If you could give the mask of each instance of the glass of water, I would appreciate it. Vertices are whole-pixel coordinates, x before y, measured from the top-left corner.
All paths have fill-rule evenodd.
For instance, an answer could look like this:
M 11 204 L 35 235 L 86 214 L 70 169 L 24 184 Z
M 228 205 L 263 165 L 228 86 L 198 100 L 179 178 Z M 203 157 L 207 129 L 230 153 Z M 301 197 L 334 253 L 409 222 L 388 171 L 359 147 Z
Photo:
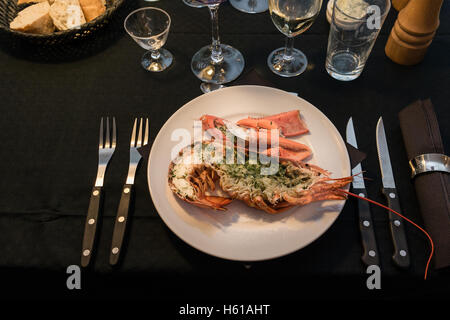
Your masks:
M 326 70 L 332 77 L 338 80 L 347 81 L 353 80 L 359 77 L 364 67 L 390 8 L 390 0 L 334 0 L 334 5 L 332 13 L 326 61 Z
M 170 17 L 165 11 L 158 8 L 150 7 L 145 7 L 134 11 L 129 14 L 124 21 L 124 27 L 126 31 L 137 44 L 148 51 L 142 56 L 141 63 L 144 68 L 148 71 L 155 72 L 160 72 L 168 68 L 171 64 L 173 60 L 172 54 L 167 50 L 161 47 L 166 43 L 171 23 Z

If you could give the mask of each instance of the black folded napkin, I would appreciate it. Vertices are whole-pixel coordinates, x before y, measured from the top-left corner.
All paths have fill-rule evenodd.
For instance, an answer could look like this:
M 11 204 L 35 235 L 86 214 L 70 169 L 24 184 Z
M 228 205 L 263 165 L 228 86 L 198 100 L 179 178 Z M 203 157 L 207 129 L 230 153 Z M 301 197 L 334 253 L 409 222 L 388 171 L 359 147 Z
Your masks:
M 150 152 L 152 142 L 148 144 L 138 148 L 138 151 L 145 160 L 148 160 Z
M 249 71 L 240 77 L 240 78 L 233 82 L 232 86 L 243 85 L 258 85 L 263 86 L 274 87 L 274 85 L 270 82 L 261 77 L 255 69 L 250 69 Z M 362 161 L 366 158 L 366 154 L 362 152 L 350 145 L 346 143 L 346 145 L 350 158 L 351 164 L 351 168 L 353 168 Z M 145 159 L 148 159 L 150 148 L 149 144 L 145 146 L 138 149 L 138 150 Z
M 449 199 L 450 189 L 450 178 L 448 173 L 436 172 L 431 172 L 417 175 L 413 181 L 419 203 L 422 216 L 427 230 L 432 238 L 435 245 L 435 268 L 442 268 L 450 266 L 450 203 Z M 409 160 L 421 154 L 432 153 L 438 153 L 445 154 L 436 115 L 432 104 L 430 100 L 421 101 L 419 100 L 408 106 L 399 113 L 400 125 L 408 157 Z

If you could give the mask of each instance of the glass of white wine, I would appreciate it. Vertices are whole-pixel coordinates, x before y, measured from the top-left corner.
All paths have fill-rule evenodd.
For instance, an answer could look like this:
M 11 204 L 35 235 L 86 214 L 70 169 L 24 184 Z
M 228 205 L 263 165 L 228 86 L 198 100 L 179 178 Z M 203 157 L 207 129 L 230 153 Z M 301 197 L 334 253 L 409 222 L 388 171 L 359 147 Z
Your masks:
M 322 0 L 269 0 L 269 9 L 272 21 L 279 31 L 286 36 L 286 44 L 284 48 L 278 48 L 271 53 L 268 58 L 268 67 L 276 74 L 285 77 L 291 77 L 299 75 L 306 69 L 308 62 L 306 57 L 303 52 L 293 47 L 294 43 L 294 38 L 308 29 L 312 25 L 319 13 L 322 5 Z

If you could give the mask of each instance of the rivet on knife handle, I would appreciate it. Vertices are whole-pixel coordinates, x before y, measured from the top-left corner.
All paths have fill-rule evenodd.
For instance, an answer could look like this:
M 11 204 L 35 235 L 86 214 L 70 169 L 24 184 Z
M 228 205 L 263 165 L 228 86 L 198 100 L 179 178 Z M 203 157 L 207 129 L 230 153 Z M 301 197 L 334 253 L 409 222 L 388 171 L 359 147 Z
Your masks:
M 405 229 L 404 220 L 395 214 L 389 211 L 389 220 L 391 232 L 394 248 L 394 252 L 392 258 L 396 265 L 402 268 L 408 268 L 410 265 L 410 254 L 407 243 Z M 396 189 L 390 188 L 383 188 L 382 191 L 386 198 L 387 198 L 388 206 L 395 211 L 401 213 L 400 204 L 397 193 Z
M 111 265 L 115 265 L 118 263 L 122 249 L 122 246 L 125 235 L 126 227 L 128 220 L 128 216 L 130 204 L 131 194 L 133 189 L 133 185 L 129 184 L 125 184 L 122 190 L 122 193 L 116 218 L 114 228 L 110 253 L 110 257 L 109 261 Z

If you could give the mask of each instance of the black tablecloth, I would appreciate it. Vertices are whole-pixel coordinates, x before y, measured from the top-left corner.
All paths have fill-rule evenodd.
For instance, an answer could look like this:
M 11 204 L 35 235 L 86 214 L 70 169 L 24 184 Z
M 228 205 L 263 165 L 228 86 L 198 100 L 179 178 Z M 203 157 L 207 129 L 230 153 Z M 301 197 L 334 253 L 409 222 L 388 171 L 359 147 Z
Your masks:
M 190 71 L 190 59 L 197 50 L 210 41 L 209 15 L 206 9 L 191 9 L 178 1 L 162 0 L 151 4 L 166 9 L 173 19 L 166 47 L 174 54 L 174 65 L 162 74 L 147 73 L 140 65 L 141 48 L 122 31 L 119 38 L 102 51 L 78 60 L 55 63 L 32 61 L 0 52 L 0 133 L 1 137 L 0 192 L 0 277 L 2 293 L 11 296 L 83 296 L 114 297 L 117 292 L 122 296 L 190 299 L 199 298 L 236 298 L 295 299 L 354 296 L 389 297 L 448 296 L 449 277 L 445 271 L 430 271 L 430 281 L 422 280 L 429 249 L 426 238 L 419 231 L 407 225 L 407 234 L 412 261 L 410 270 L 398 270 L 390 261 L 392 250 L 386 211 L 372 207 L 382 266 L 382 291 L 367 291 L 365 268 L 360 261 L 361 249 L 355 200 L 350 199 L 334 225 L 316 241 L 298 252 L 270 261 L 254 263 L 248 269 L 241 263 L 214 258 L 192 248 L 174 235 L 159 218 L 149 195 L 144 162 L 136 178 L 136 195 L 126 252 L 122 265 L 114 269 L 107 264 L 113 223 L 128 165 L 128 138 L 134 116 L 150 117 L 152 140 L 164 123 L 182 105 L 201 94 L 198 81 Z M 368 154 L 363 166 L 369 179 L 367 186 L 371 199 L 383 202 L 375 141 L 375 128 L 378 117 L 383 116 L 403 212 L 407 217 L 422 224 L 403 145 L 397 114 L 403 107 L 420 98 L 431 98 L 435 106 L 447 153 L 449 149 L 450 87 L 450 6 L 445 2 L 441 14 L 441 25 L 424 61 L 415 67 L 405 67 L 394 64 L 384 55 L 384 45 L 397 14 L 392 8 L 361 77 L 353 82 L 339 82 L 329 77 L 324 67 L 329 26 L 323 9 L 313 26 L 296 40 L 296 46 L 304 51 L 310 61 L 307 71 L 299 77 L 287 79 L 272 74 L 266 65 L 267 56 L 274 49 L 284 44 L 283 36 L 275 29 L 267 13 L 252 15 L 241 13 L 225 3 L 220 10 L 221 41 L 240 49 L 245 58 L 246 70 L 253 68 L 263 77 L 279 88 L 296 92 L 326 114 L 344 136 L 347 119 L 353 116 L 360 149 Z M 79 263 L 83 230 L 90 191 L 96 174 L 99 118 L 107 115 L 117 117 L 119 143 L 107 173 L 103 219 L 95 263 L 92 269 L 83 271 L 82 291 L 67 291 L 65 284 L 67 266 Z M 138 5 L 149 5 L 142 0 Z

